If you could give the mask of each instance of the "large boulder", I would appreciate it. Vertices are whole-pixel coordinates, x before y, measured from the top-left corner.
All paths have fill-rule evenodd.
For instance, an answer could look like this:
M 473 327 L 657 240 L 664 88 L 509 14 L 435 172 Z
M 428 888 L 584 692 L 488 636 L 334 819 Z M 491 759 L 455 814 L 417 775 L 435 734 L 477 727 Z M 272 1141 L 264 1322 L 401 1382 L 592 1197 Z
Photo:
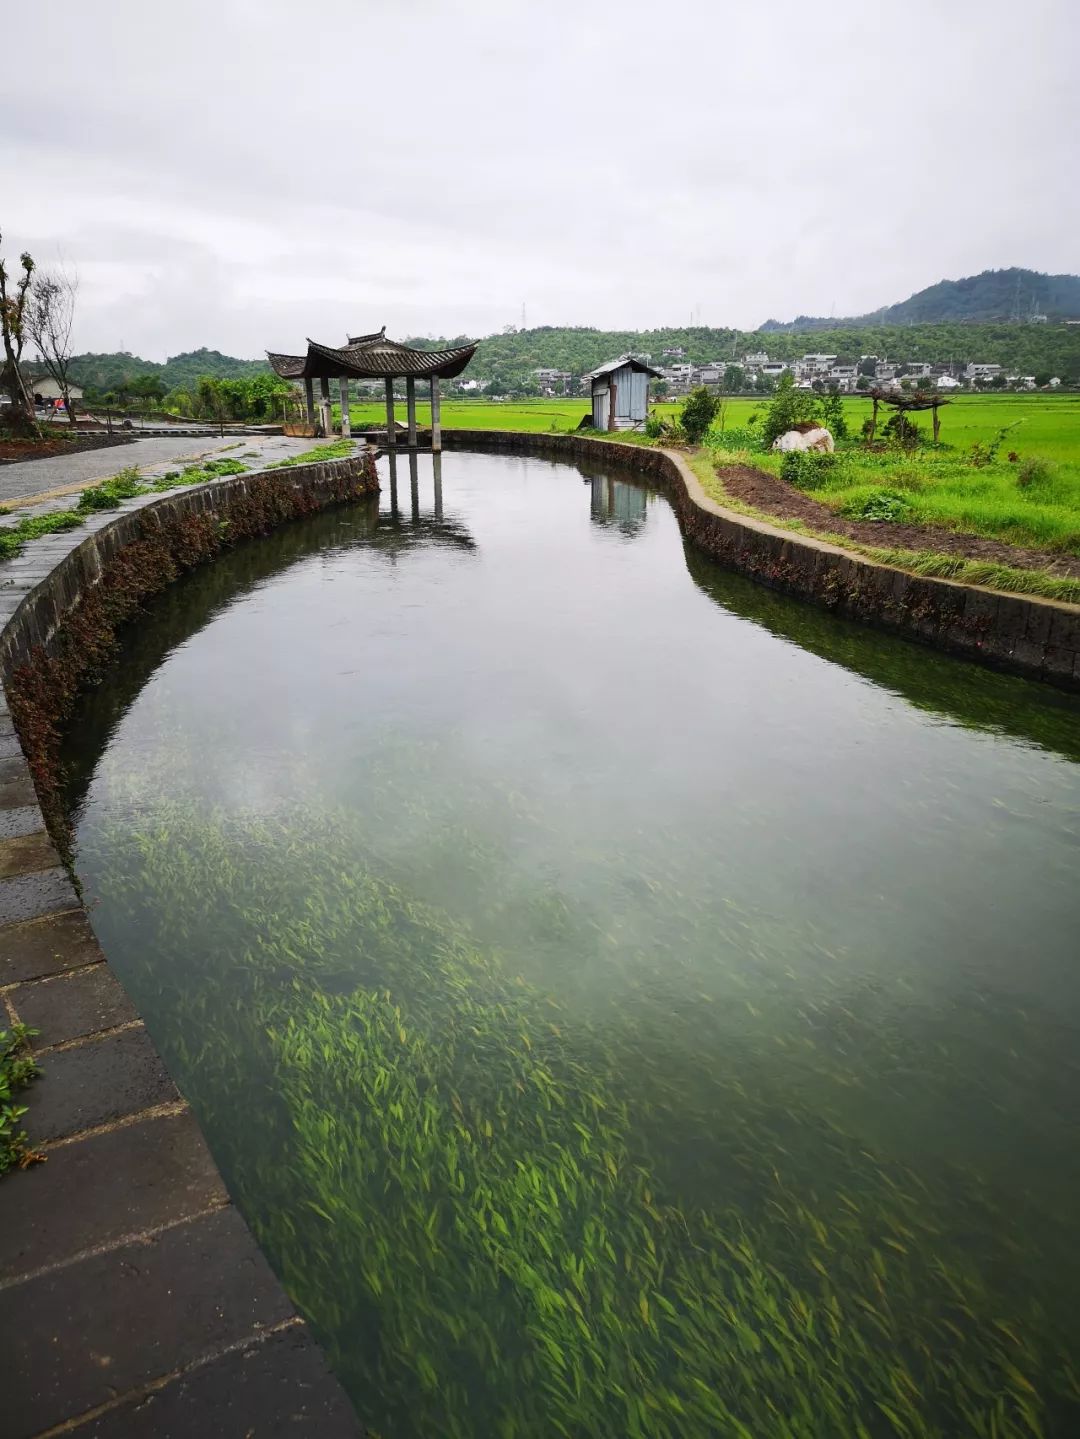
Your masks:
M 823 427 L 815 427 L 804 431 L 797 429 L 787 431 L 775 440 L 772 449 L 784 452 L 813 450 L 830 452 L 834 451 L 834 440 L 829 430 Z

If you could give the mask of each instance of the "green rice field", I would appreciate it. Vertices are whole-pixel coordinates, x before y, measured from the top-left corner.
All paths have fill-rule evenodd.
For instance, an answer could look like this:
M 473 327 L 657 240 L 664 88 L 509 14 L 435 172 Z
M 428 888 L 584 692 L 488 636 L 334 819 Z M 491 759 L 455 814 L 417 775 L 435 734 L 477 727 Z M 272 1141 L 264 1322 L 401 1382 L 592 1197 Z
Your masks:
M 844 401 L 852 439 L 840 447 L 838 461 L 827 475 L 815 475 L 813 496 L 847 518 L 881 519 L 881 548 L 890 549 L 890 521 L 929 524 L 1064 555 L 1080 555 L 1080 394 L 960 395 L 941 410 L 941 448 L 868 453 L 857 439 L 872 402 L 857 396 Z M 539 432 L 575 430 L 587 408 L 584 399 L 524 401 L 446 400 L 441 410 L 445 428 L 502 429 Z M 716 464 L 746 463 L 780 474 L 781 456 L 763 453 L 756 434 L 767 407 L 767 399 L 728 399 L 708 441 Z M 350 408 L 354 427 L 384 422 L 384 406 L 374 403 Z M 723 483 L 705 472 L 706 487 L 721 501 L 725 498 Z M 997 454 L 987 461 L 973 453 L 973 445 L 988 450 L 997 442 Z M 675 418 L 679 404 L 667 403 L 654 407 L 659 414 Z M 930 441 L 930 418 L 917 414 L 914 419 Z M 429 407 L 420 405 L 417 412 L 421 426 L 429 423 Z M 1040 589 L 1058 594 L 1051 575 Z M 879 428 L 892 411 L 881 408 Z

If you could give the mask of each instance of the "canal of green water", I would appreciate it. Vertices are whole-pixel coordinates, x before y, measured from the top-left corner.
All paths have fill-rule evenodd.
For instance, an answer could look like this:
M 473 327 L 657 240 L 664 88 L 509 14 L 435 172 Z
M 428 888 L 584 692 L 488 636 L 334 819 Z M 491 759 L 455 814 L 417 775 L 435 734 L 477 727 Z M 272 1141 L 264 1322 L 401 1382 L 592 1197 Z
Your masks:
M 683 545 L 668 502 L 618 476 L 545 461 L 453 453 L 387 474 L 378 500 L 319 516 L 231 554 L 165 593 L 129 633 L 119 664 L 74 717 L 66 750 L 77 863 L 99 937 L 194 1107 L 240 1207 L 375 1433 L 396 1436 L 1005 1436 L 1080 1433 L 1075 1307 L 1080 1176 L 1080 703 L 835 619 L 731 576 Z

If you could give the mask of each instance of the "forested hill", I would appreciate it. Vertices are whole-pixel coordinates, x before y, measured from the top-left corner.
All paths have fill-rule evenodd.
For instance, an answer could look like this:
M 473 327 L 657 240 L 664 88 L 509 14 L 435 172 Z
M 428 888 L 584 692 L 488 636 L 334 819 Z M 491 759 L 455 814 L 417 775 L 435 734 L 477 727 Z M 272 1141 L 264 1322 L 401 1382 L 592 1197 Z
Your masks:
M 625 352 L 649 356 L 657 367 L 673 361 L 664 351 L 681 350 L 692 363 L 739 360 L 747 353 L 765 350 L 774 360 L 796 359 L 808 350 L 826 350 L 849 362 L 869 353 L 905 361 L 991 362 L 1023 374 L 1050 373 L 1068 381 L 1080 381 L 1080 327 L 1060 324 L 974 324 L 957 321 L 937 324 L 832 324 L 828 330 L 807 332 L 786 328 L 767 333 L 701 327 L 611 331 L 580 327 L 546 327 L 509 331 L 482 339 L 466 377 L 514 384 L 530 378 L 537 367 L 548 367 L 580 375 Z M 124 353 L 79 355 L 72 363 L 72 377 L 82 386 L 113 392 L 121 382 L 145 376 L 160 377 L 167 391 L 192 390 L 199 377 L 237 378 L 270 372 L 265 361 L 234 358 L 206 348 L 172 357 L 162 365 Z M 467 337 L 414 338 L 409 342 L 425 348 L 464 342 Z
M 1045 315 L 1049 321 L 1080 318 L 1080 276 L 1065 274 L 1051 275 L 1020 268 L 987 271 L 957 280 L 943 280 L 910 296 L 905 300 L 869 314 L 843 319 L 803 316 L 785 324 L 771 319 L 760 328 L 765 332 L 862 327 L 887 324 L 1022 322 L 1034 314 Z
M 466 376 L 510 381 L 540 367 L 550 367 L 580 375 L 625 352 L 648 357 L 658 366 L 673 362 L 663 351 L 681 349 L 692 363 L 739 361 L 745 353 L 767 351 L 771 359 L 796 359 L 809 350 L 825 349 L 852 363 L 865 353 L 907 361 L 1000 363 L 1013 373 L 1050 373 L 1066 379 L 1080 379 L 1080 328 L 1060 324 L 952 324 L 916 325 L 878 324 L 833 326 L 826 334 L 785 329 L 766 334 L 700 327 L 633 331 L 546 327 L 506 332 L 483 339 Z M 437 347 L 464 342 L 466 336 L 413 339 L 412 344 Z
M 167 391 L 193 388 L 199 377 L 238 378 L 251 374 L 270 373 L 266 360 L 247 360 L 231 357 L 214 350 L 204 348 L 173 356 L 162 363 L 145 360 L 125 352 L 97 354 L 87 353 L 72 357 L 71 374 L 74 381 L 84 387 L 91 387 L 101 392 L 114 391 L 120 383 L 144 376 L 154 376 L 160 378 Z

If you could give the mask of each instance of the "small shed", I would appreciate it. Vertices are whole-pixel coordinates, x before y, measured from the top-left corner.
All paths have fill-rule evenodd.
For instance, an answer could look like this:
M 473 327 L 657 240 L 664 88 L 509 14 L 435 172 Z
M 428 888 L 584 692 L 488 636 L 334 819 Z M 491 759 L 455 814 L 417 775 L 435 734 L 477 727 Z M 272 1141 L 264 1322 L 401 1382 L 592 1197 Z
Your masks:
M 593 371 L 585 378 L 591 382 L 592 416 L 593 428 L 606 431 L 632 429 L 643 425 L 647 417 L 649 377 L 659 377 L 660 372 L 633 356 L 625 354 Z

